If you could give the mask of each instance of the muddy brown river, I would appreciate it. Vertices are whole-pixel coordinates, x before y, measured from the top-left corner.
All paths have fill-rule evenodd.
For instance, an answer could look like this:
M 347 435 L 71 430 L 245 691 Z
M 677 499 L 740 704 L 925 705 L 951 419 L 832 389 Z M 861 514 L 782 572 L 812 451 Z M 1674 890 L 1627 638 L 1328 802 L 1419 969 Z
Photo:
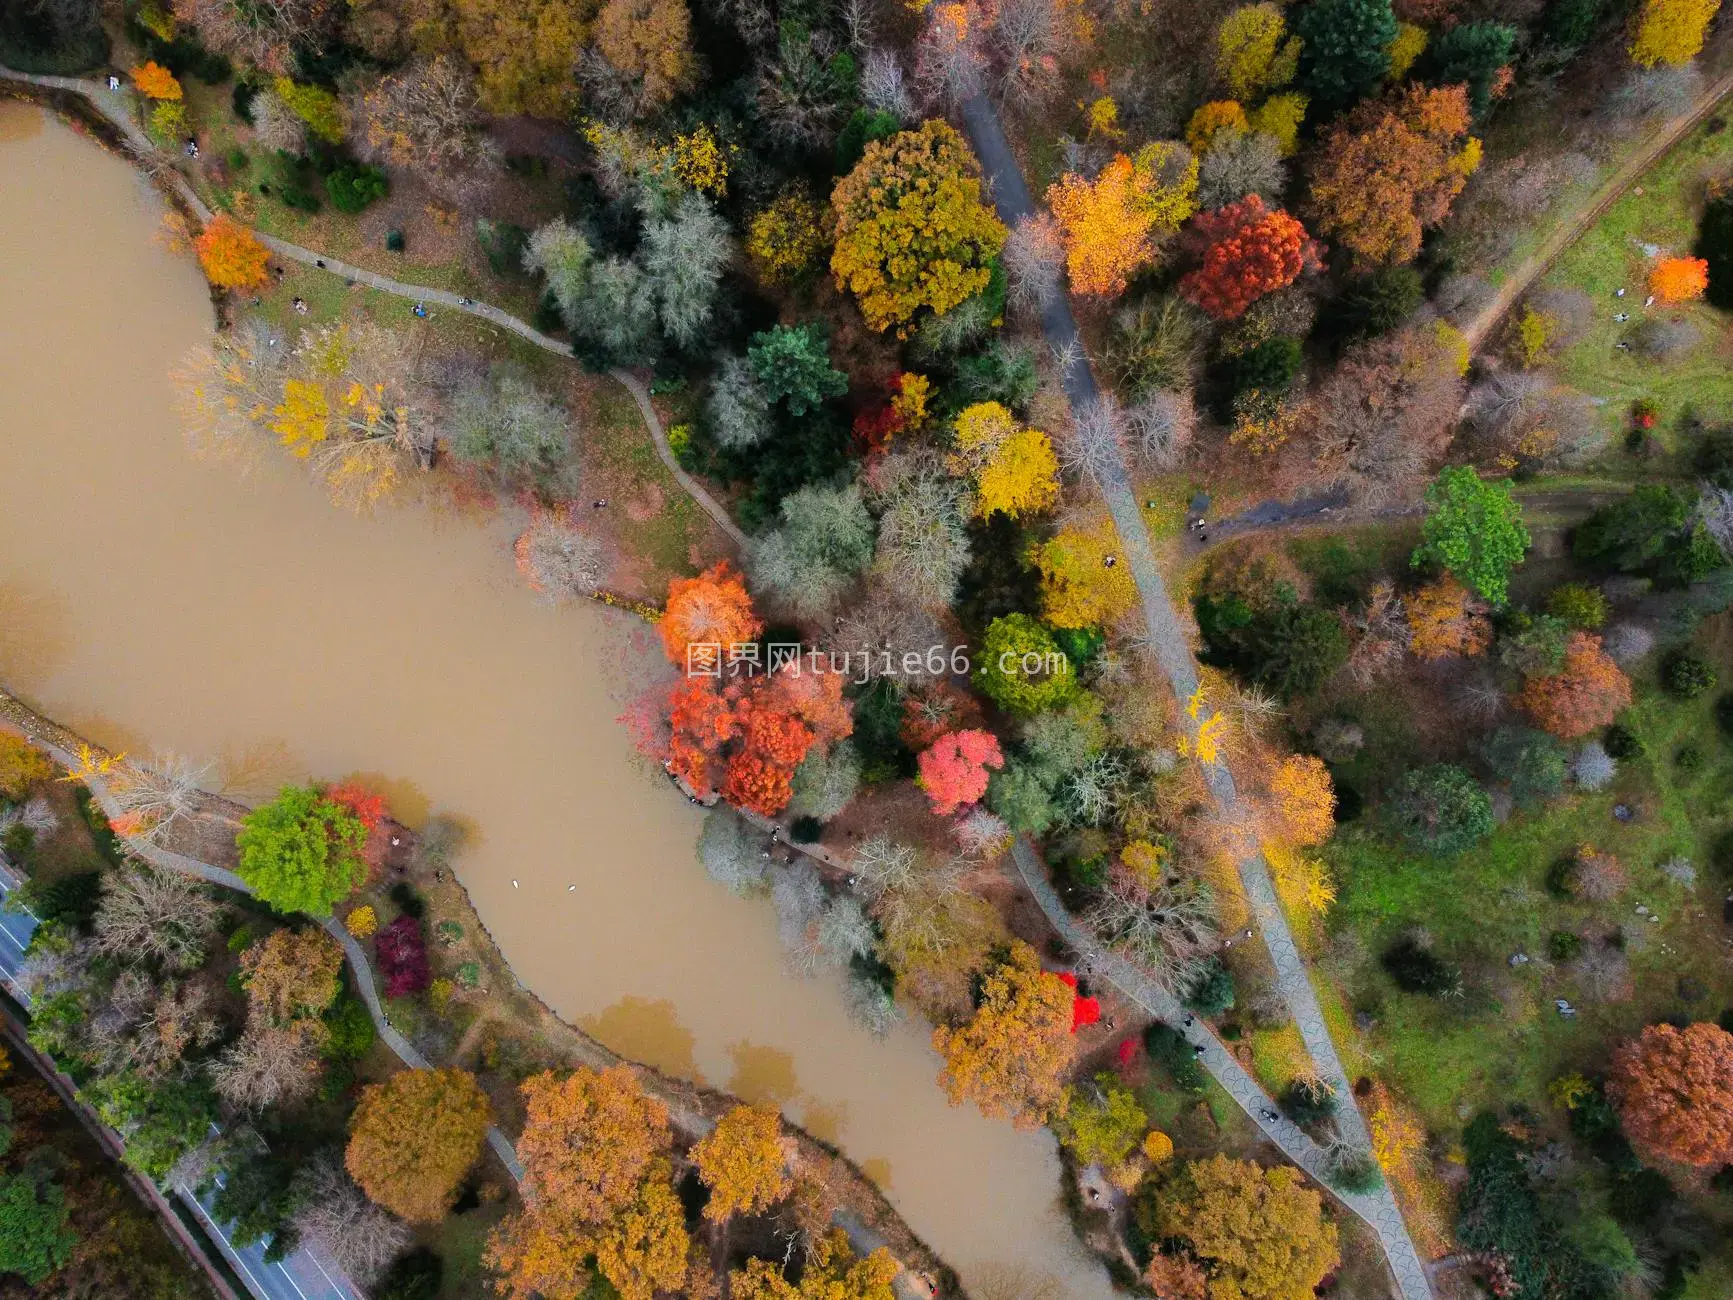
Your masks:
M 878 1180 L 913 1227 L 969 1280 L 1010 1268 L 1052 1275 L 1070 1296 L 1108 1296 L 1106 1276 L 1083 1256 L 1057 1206 L 1058 1163 L 1048 1134 L 1022 1134 L 945 1103 L 924 1029 L 911 1024 L 878 1041 L 848 1023 L 838 986 L 785 972 L 768 903 L 736 899 L 709 881 L 693 857 L 698 816 L 632 748 L 616 718 L 629 689 L 631 660 L 657 653 L 633 620 L 596 607 L 549 609 L 520 585 L 509 558 L 510 520 L 488 527 L 414 506 L 390 507 L 367 519 L 341 513 L 292 466 L 273 456 L 250 471 L 190 452 L 175 410 L 169 371 L 210 333 L 212 316 L 197 267 L 156 242 L 164 206 L 133 170 L 36 108 L 0 101 L 0 680 L 42 711 L 108 746 L 142 753 L 165 748 L 214 762 L 234 794 L 255 797 L 280 781 L 371 773 L 409 816 L 432 812 L 462 817 L 475 832 L 458 868 L 482 916 L 525 985 L 620 1052 L 782 1106 L 791 1117 L 840 1146 Z

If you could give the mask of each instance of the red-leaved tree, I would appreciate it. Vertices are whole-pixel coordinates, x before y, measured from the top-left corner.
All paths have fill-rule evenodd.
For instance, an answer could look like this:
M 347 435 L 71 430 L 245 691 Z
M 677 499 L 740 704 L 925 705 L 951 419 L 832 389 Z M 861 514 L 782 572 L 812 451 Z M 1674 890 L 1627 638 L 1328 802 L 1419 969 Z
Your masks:
M 990 769 L 1002 768 L 1004 761 L 998 741 L 991 733 L 981 730 L 964 730 L 944 735 L 918 756 L 919 782 L 931 800 L 933 813 L 946 817 L 961 807 L 978 802 L 986 793 Z
M 1319 266 L 1319 249 L 1299 221 L 1283 210 L 1268 210 L 1259 194 L 1252 194 L 1230 205 L 1196 217 L 1190 232 L 1193 241 L 1202 251 L 1200 265 L 1181 280 L 1180 288 L 1183 295 L 1217 319 L 1236 320 L 1258 299 L 1292 284 L 1303 271 Z
M 1630 681 L 1601 648 L 1600 638 L 1579 630 L 1568 638 L 1562 670 L 1550 676 L 1529 678 L 1518 697 L 1519 703 L 1547 731 L 1563 739 L 1574 739 L 1610 724 L 1632 701 Z
M 386 986 L 386 996 L 393 998 L 405 997 L 427 990 L 432 980 L 420 922 L 415 917 L 403 915 L 378 932 L 375 939 L 376 958 Z
M 741 576 L 724 560 L 692 579 L 676 579 L 671 584 L 664 614 L 658 626 L 668 658 L 676 664 L 685 664 L 689 645 L 726 646 L 755 641 L 763 629 Z
M 1713 1023 L 1701 1022 L 1680 1029 L 1664 1023 L 1647 1025 L 1638 1037 L 1616 1051 L 1606 1087 L 1617 1110 L 1625 1133 L 1637 1147 L 1671 1160 L 1706 1168 L 1733 1163 L 1733 1035 Z

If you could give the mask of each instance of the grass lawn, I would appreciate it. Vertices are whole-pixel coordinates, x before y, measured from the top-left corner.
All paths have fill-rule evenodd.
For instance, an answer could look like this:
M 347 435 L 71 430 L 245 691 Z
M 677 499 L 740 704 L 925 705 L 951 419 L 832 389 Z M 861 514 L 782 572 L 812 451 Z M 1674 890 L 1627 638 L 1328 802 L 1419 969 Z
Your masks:
M 1338 877 L 1341 895 L 1331 919 L 1335 955 L 1324 966 L 1340 983 L 1342 999 L 1370 1027 L 1343 1042 L 1349 1053 L 1387 1077 L 1439 1133 L 1453 1133 L 1475 1110 L 1521 1102 L 1546 1113 L 1546 1084 L 1563 1072 L 1598 1072 L 1615 1041 L 1666 1013 L 1712 1020 L 1733 1002 L 1733 975 L 1725 962 L 1717 884 L 1708 854 L 1733 784 L 1733 751 L 1716 733 L 1710 698 L 1682 704 L 1640 687 L 1639 700 L 1624 720 L 1643 739 L 1648 753 L 1624 763 L 1614 787 L 1513 815 L 1485 844 L 1451 860 L 1411 855 L 1367 825 L 1346 826 L 1324 851 Z M 1424 927 L 1440 954 L 1465 969 L 1467 995 L 1443 1001 L 1398 992 L 1378 966 L 1378 955 L 1409 927 Z M 1632 988 L 1625 1000 L 1596 1000 L 1569 963 L 1548 961 L 1549 935 L 1568 929 L 1593 945 L 1623 927 Z M 1618 899 L 1600 905 L 1562 897 L 1549 888 L 1549 875 L 1583 843 L 1618 856 L 1632 884 Z M 1398 719 L 1368 716 L 1364 763 L 1394 773 L 1393 754 L 1413 751 Z M 1694 891 L 1665 878 L 1658 864 L 1682 854 L 1699 868 Z M 1703 762 L 1693 771 L 1680 770 L 1673 755 L 1688 739 L 1702 748 Z M 1559 1016 L 1552 1001 L 1562 996 L 1580 1008 L 1574 1020 Z M 1623 802 L 1636 812 L 1628 824 L 1615 820 L 1612 808 Z M 1635 911 L 1640 904 L 1662 918 L 1654 923 Z M 1512 968 L 1508 958 L 1520 951 L 1530 962 Z
M 1682 424 L 1691 416 L 1711 424 L 1733 420 L 1733 344 L 1726 315 L 1705 305 L 1643 308 L 1648 270 L 1656 255 L 1688 256 L 1694 243 L 1707 181 L 1733 173 L 1733 130 L 1717 129 L 1713 121 L 1698 129 L 1651 169 L 1561 256 L 1542 282 L 1544 288 L 1580 290 L 1593 304 L 1593 319 L 1586 331 L 1557 361 L 1561 379 L 1601 402 L 1604 427 L 1614 435 L 1627 428 L 1631 404 L 1643 398 L 1654 403 L 1660 412 L 1654 435 L 1667 451 L 1677 451 Z M 1702 335 L 1697 347 L 1679 360 L 1660 363 L 1616 346 L 1645 318 L 1655 317 L 1689 319 Z M 1611 318 L 1627 311 L 1632 319 L 1622 325 Z

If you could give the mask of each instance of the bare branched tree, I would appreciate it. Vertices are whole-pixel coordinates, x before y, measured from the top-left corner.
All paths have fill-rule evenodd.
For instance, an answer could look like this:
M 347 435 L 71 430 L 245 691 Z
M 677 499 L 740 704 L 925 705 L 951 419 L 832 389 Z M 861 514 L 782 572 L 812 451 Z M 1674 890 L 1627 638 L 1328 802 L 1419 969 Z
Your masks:
M 60 826 L 60 819 L 49 802 L 40 795 L 21 804 L 8 807 L 4 812 L 0 812 L 0 834 L 17 824 L 26 827 L 40 838 L 51 834 Z
M 193 26 L 205 46 L 282 75 L 291 73 L 296 50 L 322 51 L 332 30 L 333 7 L 316 0 L 174 0 L 175 19 Z
M 708 812 L 697 844 L 697 855 L 710 877 L 734 893 L 744 895 L 761 892 L 769 882 L 770 860 L 769 840 L 764 834 L 749 824 L 732 807 L 719 803 Z
M 959 4 L 933 5 L 928 23 L 917 43 L 914 79 L 919 96 L 930 104 L 957 106 L 984 90 L 988 64 L 979 23 L 972 8 Z
M 316 1023 L 300 1020 L 281 1027 L 252 1023 L 241 1039 L 208 1067 L 215 1089 L 224 1100 L 241 1109 L 258 1110 L 309 1096 L 319 1079 L 319 1047 Z
M 961 851 L 970 858 L 989 859 L 996 857 L 1011 843 L 1013 836 L 1008 824 L 1001 818 L 978 805 L 962 816 L 952 828 Z
M 1015 311 L 1037 312 L 1056 300 L 1061 290 L 1065 261 L 1065 255 L 1056 221 L 1049 214 L 1030 214 L 1020 219 L 1010 232 L 1001 253 L 1001 260 L 1007 276 L 1008 303 Z
M 103 877 L 101 899 L 94 920 L 95 940 L 100 951 L 130 960 L 157 959 L 169 970 L 191 970 L 204 962 L 206 942 L 217 926 L 222 910 L 201 882 L 192 877 L 135 863 Z
M 860 94 L 867 107 L 891 114 L 904 123 L 913 121 L 918 114 L 899 59 L 893 51 L 874 48 L 865 55 L 861 77 Z
M 119 766 L 109 777 L 109 791 L 123 814 L 131 816 L 126 824 L 128 837 L 155 843 L 161 841 L 178 822 L 195 814 L 202 785 L 211 773 L 210 764 L 196 765 L 188 759 L 172 752 L 163 752 L 146 761 L 129 761 Z
M 1698 517 L 1711 537 L 1725 554 L 1733 555 L 1733 491 L 1706 482 L 1699 485 L 1699 496 L 1697 504 Z
M 1155 390 L 1125 410 L 1125 415 L 1131 440 L 1147 465 L 1154 469 L 1165 471 L 1175 469 L 1191 442 L 1196 426 L 1196 413 L 1191 394 L 1186 391 Z
M 964 481 L 947 472 L 937 457 L 920 453 L 896 453 L 883 459 L 874 469 L 869 486 L 875 503 L 880 508 L 875 567 L 887 584 L 921 605 L 939 607 L 951 604 L 958 580 L 969 559 L 970 548 L 965 518 L 968 502 Z
M 606 548 L 600 540 L 575 526 L 567 514 L 539 510 L 514 547 L 518 564 L 533 589 L 550 602 L 559 602 L 577 596 L 588 596 L 599 589 L 606 573 Z
M 358 125 L 357 134 L 374 160 L 413 167 L 440 179 L 446 187 L 484 180 L 500 166 L 500 150 L 482 129 L 483 119 L 474 78 L 462 62 L 442 57 L 409 65 L 373 84 L 349 104 Z
M 1348 616 L 1348 622 L 1355 639 L 1346 667 L 1346 672 L 1357 688 L 1364 690 L 1386 677 L 1400 666 L 1410 641 L 1410 631 L 1403 604 L 1393 584 L 1381 580 L 1373 586 L 1360 608 Z
M 927 654 L 934 647 L 948 644 L 933 614 L 884 581 L 870 581 L 865 595 L 844 614 L 836 627 L 832 642 L 839 654 L 845 651 L 857 657 L 850 665 L 851 671 L 871 679 L 888 675 L 905 687 L 918 684 L 931 676 Z
M 884 894 L 909 888 L 916 879 L 918 856 L 916 850 L 911 846 L 894 841 L 888 835 L 876 834 L 861 843 L 850 862 L 851 871 L 859 878 L 862 887 L 869 897 L 876 898 Z
M 405 1223 L 368 1199 L 334 1156 L 326 1155 L 314 1160 L 296 1176 L 300 1205 L 292 1220 L 302 1238 L 320 1243 L 343 1271 L 359 1286 L 370 1287 L 409 1244 L 413 1235 Z
M 208 992 L 201 986 L 168 981 L 159 986 L 137 967 L 123 971 L 112 988 L 106 1004 L 91 1017 L 86 1030 L 89 1054 L 107 1074 L 133 1069 L 148 1079 L 162 1079 L 178 1066 L 190 1048 L 210 1045 L 219 1035 L 218 1023 L 210 1012 Z
M 1155 888 L 1124 867 L 1114 867 L 1103 894 L 1088 915 L 1089 922 L 1106 941 L 1146 968 L 1163 987 L 1177 994 L 1190 988 L 1202 971 L 1205 961 L 1218 947 L 1218 935 L 1209 894 L 1198 883 L 1166 878 Z
M 998 66 L 995 79 L 997 92 L 1006 102 L 1030 106 L 1042 102 L 1052 94 L 1062 77 L 1064 60 L 1076 51 L 1078 28 L 1074 9 L 1055 0 L 1001 0 L 991 9 L 990 45 Z
M 1124 446 L 1127 429 L 1125 413 L 1112 394 L 1102 393 L 1076 413 L 1069 435 L 1061 440 L 1060 453 L 1062 463 L 1069 472 L 1089 478 L 1099 486 L 1124 475 Z

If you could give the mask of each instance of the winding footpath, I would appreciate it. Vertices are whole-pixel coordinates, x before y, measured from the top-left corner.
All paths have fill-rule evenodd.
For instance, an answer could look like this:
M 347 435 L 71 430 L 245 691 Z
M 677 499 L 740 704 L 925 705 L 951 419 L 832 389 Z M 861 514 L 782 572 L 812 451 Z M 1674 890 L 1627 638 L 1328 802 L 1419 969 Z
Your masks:
M 1289 1009 L 1318 1072 L 1341 1100 L 1336 1124 L 1345 1142 L 1362 1151 L 1370 1151 L 1370 1136 L 1301 955 L 1275 893 L 1267 863 L 1259 853 L 1238 864 L 1242 888 L 1275 969 L 1278 990 Z M 1148 642 L 1178 701 L 1192 700 L 1198 689 L 1197 664 L 1161 575 L 1121 450 L 1099 482 L 1141 598 Z M 991 101 L 978 95 L 961 105 L 964 123 L 989 182 L 1000 219 L 1010 228 L 1035 212 L 1029 191 Z M 1427 1272 L 1387 1185 L 1364 1197 L 1343 1199 L 1376 1231 L 1404 1300 L 1431 1300 Z M 1055 294 L 1042 311 L 1042 326 L 1053 353 L 1064 361 L 1063 386 L 1075 412 L 1090 409 L 1101 397 L 1066 297 Z M 1212 1038 L 1202 1059 L 1262 1130 L 1286 1152 L 1293 1143 L 1292 1125 L 1264 1119 L 1267 1098 Z M 1089 941 L 1079 949 L 1091 953 L 1117 987 L 1141 1004 L 1154 990 L 1129 966 Z M 1042 873 L 1030 869 L 1028 847 L 1019 843 L 1018 869 L 1051 922 L 1062 932 L 1079 930 L 1050 890 L 1037 889 Z M 1217 762 L 1204 767 L 1205 781 L 1221 814 L 1232 821 L 1240 816 L 1234 779 L 1226 766 Z

